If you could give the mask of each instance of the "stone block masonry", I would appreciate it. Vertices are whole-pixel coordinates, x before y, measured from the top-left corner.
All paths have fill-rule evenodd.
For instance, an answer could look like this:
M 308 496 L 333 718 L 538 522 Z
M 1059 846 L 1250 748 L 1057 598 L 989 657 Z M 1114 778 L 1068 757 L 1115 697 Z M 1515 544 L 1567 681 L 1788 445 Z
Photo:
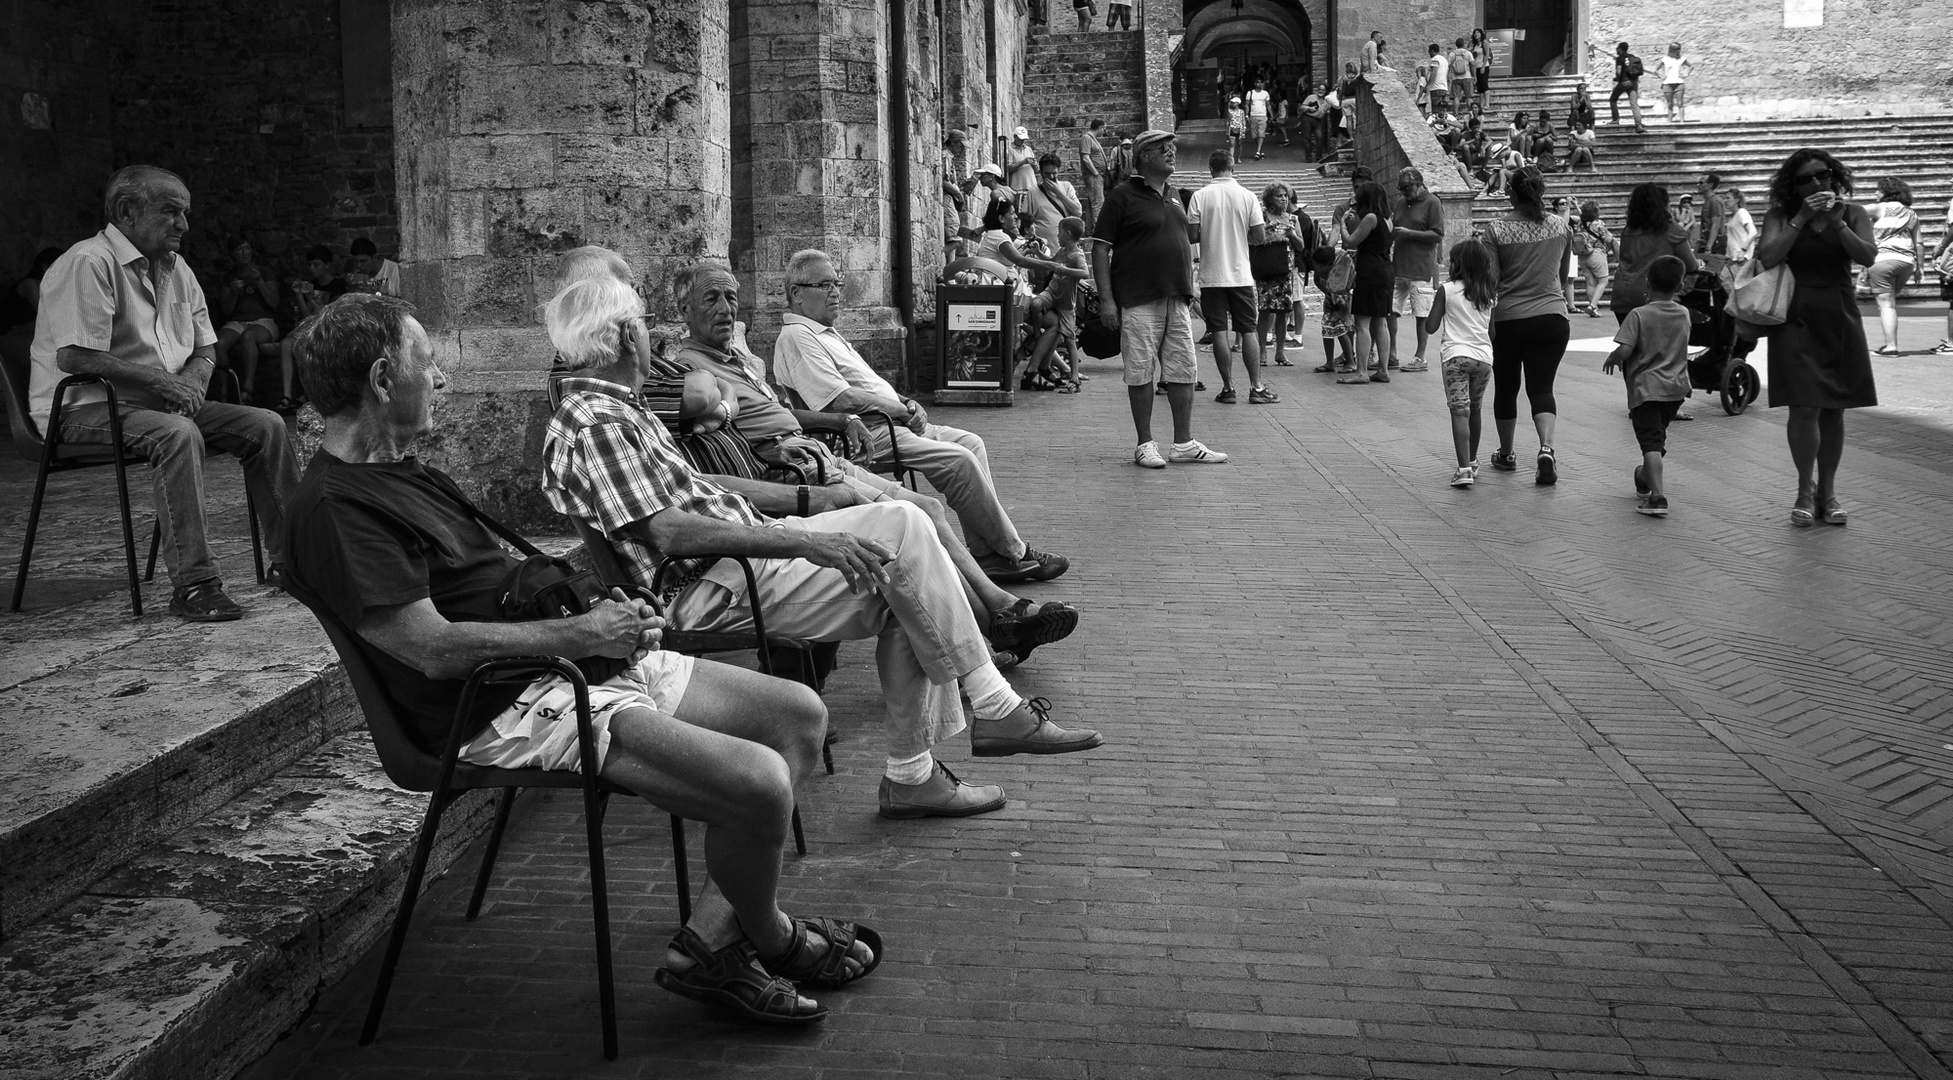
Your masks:
M 1393 199 L 1397 201 L 1396 178 L 1401 169 L 1414 166 L 1423 175 L 1426 187 L 1439 200 L 1444 216 L 1444 239 L 1440 247 L 1439 279 L 1445 276 L 1443 252 L 1472 235 L 1474 190 L 1458 176 L 1442 146 L 1419 114 L 1409 91 L 1385 74 L 1362 79 L 1355 121 L 1355 139 L 1358 163 L 1369 168 Z
M 1821 27 L 1785 28 L 1782 0 L 1730 0 L 1714 4 L 1650 4 L 1642 0 L 1594 0 L 1588 46 L 1597 68 L 1607 64 L 1617 41 L 1628 40 L 1655 77 L 1643 79 L 1644 93 L 1659 96 L 1656 60 L 1674 40 L 1696 64 L 1688 81 L 1689 116 L 1720 119 L 1908 114 L 1953 109 L 1953 67 L 1948 64 L 1948 46 L 1953 43 L 1953 4 L 1886 0 L 1823 0 Z
M 555 264 L 562 251 L 599 243 L 622 253 L 636 270 L 653 315 L 673 330 L 677 319 L 664 282 L 677 263 L 727 256 L 731 209 L 727 23 L 724 5 L 612 2 L 562 6 L 534 0 L 502 4 L 410 0 L 393 5 L 395 111 L 405 293 L 419 305 L 450 383 L 428 452 L 492 512 L 532 527 L 553 518 L 537 488 L 536 468 L 547 411 L 541 380 L 552 355 L 537 310 L 553 291 Z

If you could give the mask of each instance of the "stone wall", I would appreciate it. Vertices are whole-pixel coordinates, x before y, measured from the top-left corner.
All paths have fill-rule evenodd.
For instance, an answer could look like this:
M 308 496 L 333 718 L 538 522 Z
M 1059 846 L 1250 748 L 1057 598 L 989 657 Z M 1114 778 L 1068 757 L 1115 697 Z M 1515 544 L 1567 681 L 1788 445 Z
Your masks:
M 1363 45 L 1372 30 L 1381 30 L 1387 43 L 1386 59 L 1402 85 L 1410 87 L 1416 65 L 1428 57 L 1428 45 L 1436 43 L 1448 49 L 1457 37 L 1468 36 L 1475 23 L 1478 4 L 1465 0 L 1338 0 L 1335 6 L 1336 71 L 1331 76 L 1339 78 L 1342 64 L 1360 60 Z M 1654 9 L 1655 0 L 1636 0 Z
M 1784 0 L 1726 0 L 1713 4 L 1656 4 L 1643 0 L 1593 0 L 1588 47 L 1602 70 L 1618 41 L 1627 40 L 1651 70 L 1669 42 L 1680 41 L 1696 65 L 1689 80 L 1690 116 L 1723 118 L 1918 113 L 1953 109 L 1953 63 L 1949 63 L 1953 34 L 1953 3 L 1906 0 L 1824 0 L 1822 27 L 1784 29 Z M 1644 89 L 1660 81 L 1644 79 Z
M 1185 31 L 1183 0 L 1141 0 L 1135 7 L 1135 16 L 1142 22 L 1139 28 L 1144 37 L 1143 54 L 1145 67 L 1147 128 L 1172 131 L 1177 127 L 1173 104 L 1172 50 Z
M 673 316 L 664 281 L 674 263 L 726 256 L 730 230 L 728 35 L 724 4 L 607 2 L 567 5 L 535 0 L 398 0 L 393 6 L 394 77 L 404 288 L 432 333 L 449 383 L 428 457 L 451 470 L 483 507 L 521 527 L 551 518 L 538 490 L 536 470 L 546 412 L 542 377 L 552 356 L 537 311 L 550 292 L 559 253 L 583 244 L 603 244 L 630 259 L 655 315 Z
M 1432 194 L 1438 198 L 1444 213 L 1445 238 L 1440 253 L 1472 235 L 1473 190 L 1452 167 L 1440 143 L 1418 113 L 1411 92 L 1387 77 L 1363 79 L 1359 94 L 1355 122 L 1355 141 L 1358 164 L 1370 169 L 1379 182 L 1396 198 L 1395 177 L 1406 166 L 1418 168 Z M 1441 254 L 1439 276 L 1445 276 Z
M 102 76 L 126 62 L 119 28 L 127 24 L 134 3 L 125 0 L 92 10 L 41 0 L 18 0 L 7 7 L 7 30 L 0 34 L 0 287 L 9 287 L 43 246 L 64 246 L 101 229 L 101 191 L 117 162 L 114 145 L 114 105 L 110 81 Z
M 22 0 L 10 6 L 7 33 L 0 37 L 0 207 L 0 278 L 21 267 L 42 244 L 68 244 L 100 229 L 100 193 L 113 168 L 136 161 L 157 164 L 185 176 L 195 203 L 184 254 L 200 273 L 214 275 L 222 266 L 227 237 L 245 235 L 284 272 L 300 271 L 299 252 L 312 243 L 330 243 L 343 257 L 353 237 L 370 236 L 386 251 L 396 244 L 390 119 L 371 129 L 347 126 L 339 40 L 342 0 L 105 0 L 67 4 Z

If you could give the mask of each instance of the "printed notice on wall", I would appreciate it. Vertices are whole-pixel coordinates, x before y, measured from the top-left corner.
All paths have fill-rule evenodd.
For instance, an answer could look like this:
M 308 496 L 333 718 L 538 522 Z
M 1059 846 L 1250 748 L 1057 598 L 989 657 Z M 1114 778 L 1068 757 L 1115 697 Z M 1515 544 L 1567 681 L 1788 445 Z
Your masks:
M 949 308 L 947 322 L 949 330 L 956 331 L 968 330 L 993 332 L 1001 330 L 1001 306 L 995 305 L 951 304 Z
M 1783 28 L 1800 28 L 1821 27 L 1823 23 L 1823 14 L 1824 0 L 1784 0 Z

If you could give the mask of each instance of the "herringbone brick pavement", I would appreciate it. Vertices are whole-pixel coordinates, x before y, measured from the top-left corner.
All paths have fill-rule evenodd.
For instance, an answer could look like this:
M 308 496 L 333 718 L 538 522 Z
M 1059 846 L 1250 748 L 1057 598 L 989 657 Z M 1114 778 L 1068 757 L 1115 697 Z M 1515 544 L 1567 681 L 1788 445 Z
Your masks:
M 1855 415 L 1843 483 L 1856 513 L 1849 529 L 1792 532 L 1780 415 L 1710 416 L 1672 431 L 1670 520 L 1634 516 L 1625 472 L 1634 457 L 1619 384 L 1577 353 L 1562 374 L 1561 486 L 1487 470 L 1475 491 L 1448 490 L 1448 436 L 1436 373 L 1351 389 L 1296 369 L 1275 372 L 1281 405 L 1199 406 L 1196 434 L 1236 458 L 1220 467 L 1133 468 L 1123 392 L 1108 364 L 1079 396 L 1023 395 L 1013 410 L 939 412 L 985 434 L 1011 511 L 1032 543 L 1072 554 L 1074 570 L 1035 594 L 1071 598 L 1087 611 L 1076 636 L 1040 652 L 1012 681 L 1106 732 L 1106 748 L 1068 759 L 947 760 L 968 778 L 1005 784 L 1009 810 L 964 821 L 886 822 L 873 815 L 879 760 L 871 650 L 852 645 L 829 693 L 841 769 L 802 792 L 811 853 L 786 860 L 786 906 L 868 920 L 888 939 L 888 964 L 858 987 L 822 995 L 836 1015 L 810 1034 L 752 1031 L 663 993 L 649 979 L 674 922 L 664 818 L 640 806 L 615 806 L 608 832 L 625 1042 L 616 1065 L 600 1059 L 577 800 L 545 794 L 524 801 L 482 919 L 463 923 L 464 880 L 437 883 L 423 908 L 379 1042 L 353 1045 L 373 965 L 325 993 L 315 1014 L 253 1076 L 1286 1077 L 1947 1077 L 1953 1058 L 1953 945 L 1948 866 L 1948 515 L 1953 478 L 1943 429 L 1901 417 Z

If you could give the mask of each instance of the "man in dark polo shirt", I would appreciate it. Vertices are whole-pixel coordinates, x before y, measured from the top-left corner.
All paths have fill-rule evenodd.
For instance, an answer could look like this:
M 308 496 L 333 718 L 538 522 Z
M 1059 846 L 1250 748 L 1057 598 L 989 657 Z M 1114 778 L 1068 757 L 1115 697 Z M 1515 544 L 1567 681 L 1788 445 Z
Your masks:
M 1163 469 L 1169 460 L 1178 463 L 1222 463 L 1228 455 L 1209 449 L 1191 436 L 1191 422 L 1196 366 L 1191 321 L 1194 288 L 1187 214 L 1168 181 L 1176 167 L 1174 134 L 1163 130 L 1147 130 L 1133 140 L 1134 175 L 1108 192 L 1094 231 L 1093 271 L 1100 298 L 1102 324 L 1120 333 L 1120 348 L 1138 444 L 1133 459 L 1142 467 Z M 1174 441 L 1169 454 L 1162 456 L 1151 427 L 1155 373 L 1166 389 L 1172 417 Z

